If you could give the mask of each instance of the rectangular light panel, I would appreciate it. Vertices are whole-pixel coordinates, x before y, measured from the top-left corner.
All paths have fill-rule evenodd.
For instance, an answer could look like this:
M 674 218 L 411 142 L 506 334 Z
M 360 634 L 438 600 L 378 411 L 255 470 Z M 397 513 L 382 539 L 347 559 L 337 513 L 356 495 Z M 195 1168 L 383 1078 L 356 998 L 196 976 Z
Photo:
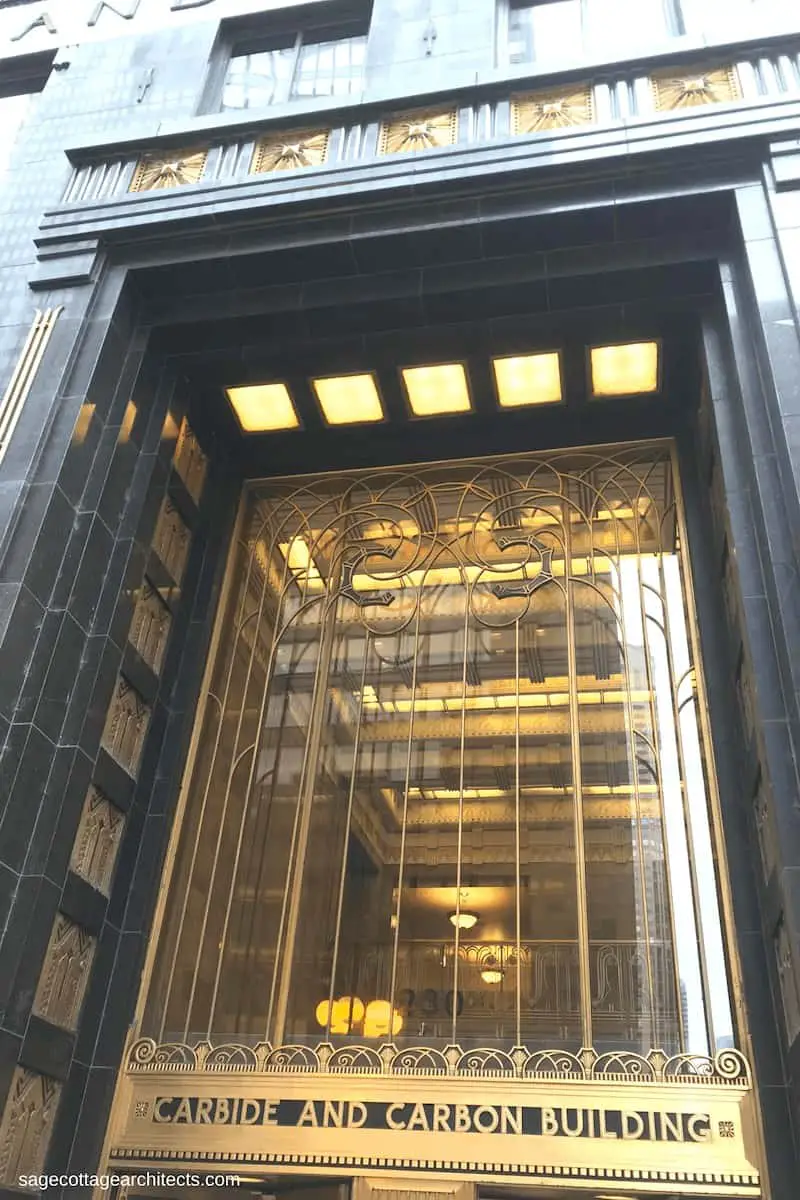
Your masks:
M 462 364 L 456 363 L 402 369 L 402 376 L 413 415 L 424 416 L 469 411 L 471 405 L 465 370 Z
M 226 393 L 243 432 L 261 432 L 294 429 L 299 427 L 299 420 L 289 390 L 283 382 L 227 388 Z
M 560 356 L 557 351 L 520 356 L 512 356 L 492 359 L 499 404 L 503 407 L 515 407 L 559 403 L 562 399 Z
M 657 342 L 639 342 L 592 348 L 590 352 L 592 396 L 597 397 L 630 395 L 657 392 L 659 380 L 659 346 Z
M 384 420 L 384 412 L 373 374 L 360 374 L 337 377 L 314 379 L 312 383 L 326 422 L 330 425 L 338 425 L 375 422 Z

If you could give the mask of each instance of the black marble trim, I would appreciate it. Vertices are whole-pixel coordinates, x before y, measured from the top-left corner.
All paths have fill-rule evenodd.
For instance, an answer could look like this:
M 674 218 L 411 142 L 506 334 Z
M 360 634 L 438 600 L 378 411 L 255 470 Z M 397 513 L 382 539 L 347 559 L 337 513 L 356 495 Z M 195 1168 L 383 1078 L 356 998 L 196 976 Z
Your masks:
M 108 902 L 107 897 L 82 878 L 70 870 L 67 875 L 59 907 L 64 914 L 94 937 L 99 937 L 105 917 Z
M 93 775 L 93 782 L 112 804 L 126 814 L 131 806 L 136 785 L 136 781 L 120 766 L 106 750 L 101 747 L 99 751 Z
M 158 694 L 160 683 L 159 678 L 134 647 L 129 642 L 125 648 L 121 669 L 121 673 L 151 709 Z
M 68 1076 L 75 1043 L 75 1033 L 65 1030 L 35 1015 L 31 1015 L 19 1055 L 19 1064 L 32 1072 L 65 1082 Z

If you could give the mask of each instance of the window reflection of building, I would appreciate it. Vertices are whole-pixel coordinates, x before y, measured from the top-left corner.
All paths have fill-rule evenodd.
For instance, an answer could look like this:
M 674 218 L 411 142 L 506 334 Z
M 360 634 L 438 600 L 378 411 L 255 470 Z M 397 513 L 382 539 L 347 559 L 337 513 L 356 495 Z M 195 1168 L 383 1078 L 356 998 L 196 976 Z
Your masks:
M 411 1043 L 650 1050 L 701 1052 L 731 1038 L 731 1024 L 707 818 L 706 789 L 682 585 L 678 526 L 670 457 L 663 447 L 649 446 L 373 473 L 355 481 L 334 477 L 253 488 L 247 501 L 246 536 L 236 559 L 149 1005 L 149 1030 L 161 1039 L 203 1035 L 215 1040 L 389 1040 Z

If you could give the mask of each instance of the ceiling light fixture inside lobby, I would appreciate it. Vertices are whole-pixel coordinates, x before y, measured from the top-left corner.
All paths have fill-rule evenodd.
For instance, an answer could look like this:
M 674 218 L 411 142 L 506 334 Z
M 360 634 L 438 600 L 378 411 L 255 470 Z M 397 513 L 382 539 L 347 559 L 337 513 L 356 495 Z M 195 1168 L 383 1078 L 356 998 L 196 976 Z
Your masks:
M 465 930 L 470 930 L 476 925 L 479 919 L 479 914 L 473 911 L 465 910 L 453 911 L 448 914 L 450 922 L 457 928 Z
M 498 400 L 501 407 L 515 407 L 559 403 L 563 400 L 562 390 L 560 356 L 558 352 L 545 352 L 535 354 L 494 358 L 493 364 Z
M 373 374 L 353 375 L 313 379 L 312 384 L 326 422 L 330 425 L 338 425 L 377 422 L 382 421 L 385 415 Z
M 226 394 L 243 432 L 262 432 L 293 429 L 299 427 L 299 420 L 289 391 L 285 383 L 270 383 L 226 388 Z
M 425 416 L 467 411 L 471 409 L 471 404 L 465 369 L 461 363 L 454 363 L 402 369 L 402 376 L 411 409 L 415 416 Z
M 621 396 L 657 392 L 659 384 L 659 346 L 656 341 L 593 347 L 590 351 L 591 387 L 593 397 Z

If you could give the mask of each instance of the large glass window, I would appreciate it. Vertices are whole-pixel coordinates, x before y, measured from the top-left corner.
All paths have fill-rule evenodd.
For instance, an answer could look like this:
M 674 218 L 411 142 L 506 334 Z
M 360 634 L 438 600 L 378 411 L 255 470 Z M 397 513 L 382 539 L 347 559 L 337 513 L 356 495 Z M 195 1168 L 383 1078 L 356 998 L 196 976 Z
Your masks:
M 633 5 L 621 0 L 508 0 L 505 60 L 511 63 L 535 63 L 544 65 L 587 54 L 617 56 L 635 43 L 656 42 L 661 38 L 682 32 L 679 0 L 637 0 Z
M 346 1042 L 620 1050 L 706 1053 L 732 1043 L 732 1028 L 709 816 L 709 768 L 701 731 L 683 544 L 671 451 L 662 443 L 252 485 L 223 609 L 148 1006 L 145 1032 L 162 1040 Z
M 271 39 L 268 45 L 248 47 L 234 53 L 229 60 L 223 85 L 221 104 L 222 110 L 255 108 L 302 97 L 346 95 L 360 91 L 363 85 L 366 36 L 342 36 L 341 31 L 328 30 L 305 34 L 301 33 Z

